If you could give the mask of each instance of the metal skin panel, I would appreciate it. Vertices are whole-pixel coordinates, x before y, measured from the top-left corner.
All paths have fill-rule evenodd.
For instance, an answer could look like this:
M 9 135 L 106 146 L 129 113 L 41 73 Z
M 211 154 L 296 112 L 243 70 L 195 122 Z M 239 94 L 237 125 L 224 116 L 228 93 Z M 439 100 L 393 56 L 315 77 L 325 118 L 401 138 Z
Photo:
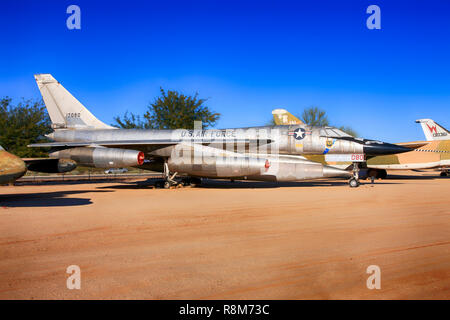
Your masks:
M 0 151 L 0 184 L 5 184 L 13 181 L 19 178 L 25 174 L 27 170 L 25 163 L 18 157 L 8 152 L 1 148 Z

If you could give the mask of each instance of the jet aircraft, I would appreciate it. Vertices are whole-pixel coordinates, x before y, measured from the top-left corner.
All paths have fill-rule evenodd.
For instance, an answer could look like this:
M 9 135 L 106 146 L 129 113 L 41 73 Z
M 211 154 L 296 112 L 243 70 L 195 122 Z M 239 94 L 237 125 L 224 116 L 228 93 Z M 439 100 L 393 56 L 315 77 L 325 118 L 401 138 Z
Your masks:
M 415 122 L 420 123 L 427 141 L 418 141 L 401 143 L 397 144 L 415 149 L 402 154 L 394 155 L 387 155 L 372 157 L 367 160 L 368 176 L 383 178 L 387 176 L 387 170 L 401 170 L 410 169 L 414 170 L 429 169 L 437 169 L 441 171 L 441 176 L 447 176 L 450 168 L 450 134 L 448 130 L 431 119 L 420 119 Z
M 167 188 L 178 183 L 174 178 L 178 175 L 188 175 L 184 182 L 198 184 L 201 177 L 225 179 L 243 179 L 267 181 L 294 181 L 339 176 L 350 177 L 349 184 L 352 188 L 359 186 L 358 166 L 356 160 L 351 172 L 305 159 L 302 155 L 340 154 L 367 155 L 384 155 L 410 151 L 408 148 L 374 140 L 355 138 L 334 127 L 313 127 L 303 124 L 226 129 L 218 129 L 203 130 L 201 125 L 192 130 L 183 129 L 165 130 L 118 129 L 101 122 L 57 81 L 49 74 L 37 74 L 35 78 L 52 122 L 53 132 L 47 136 L 54 142 L 33 144 L 29 147 L 51 147 L 50 158 L 74 160 L 80 165 L 104 168 L 133 167 L 163 172 L 164 181 L 163 186 Z

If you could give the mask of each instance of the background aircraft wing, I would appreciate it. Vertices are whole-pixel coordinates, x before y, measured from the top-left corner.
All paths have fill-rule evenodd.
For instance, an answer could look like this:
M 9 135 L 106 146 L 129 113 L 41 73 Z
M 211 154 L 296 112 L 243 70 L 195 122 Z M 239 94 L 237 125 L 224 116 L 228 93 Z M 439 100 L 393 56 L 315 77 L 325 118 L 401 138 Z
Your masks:
M 416 149 L 426 145 L 429 144 L 429 141 L 413 141 L 415 142 L 410 142 L 396 143 L 396 145 L 402 146 L 413 149 Z

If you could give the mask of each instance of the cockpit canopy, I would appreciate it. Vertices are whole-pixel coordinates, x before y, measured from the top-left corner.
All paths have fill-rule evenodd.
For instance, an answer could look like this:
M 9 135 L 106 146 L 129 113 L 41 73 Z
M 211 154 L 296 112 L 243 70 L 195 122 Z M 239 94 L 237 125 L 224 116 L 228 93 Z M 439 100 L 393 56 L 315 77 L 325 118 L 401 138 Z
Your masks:
M 320 136 L 328 137 L 332 138 L 333 137 L 339 138 L 346 137 L 354 138 L 352 136 L 337 128 L 333 127 L 325 127 L 320 129 Z

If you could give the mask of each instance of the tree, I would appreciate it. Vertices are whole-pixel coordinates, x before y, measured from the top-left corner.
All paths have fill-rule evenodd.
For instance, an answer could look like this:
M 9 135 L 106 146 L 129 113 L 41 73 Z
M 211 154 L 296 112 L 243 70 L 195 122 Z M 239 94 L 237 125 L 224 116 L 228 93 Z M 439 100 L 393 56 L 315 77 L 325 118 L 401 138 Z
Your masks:
M 137 116 L 131 113 L 126 112 L 123 118 L 115 117 L 115 125 L 122 128 L 142 128 L 165 129 L 171 129 L 184 128 L 189 129 L 194 128 L 194 121 L 202 121 L 204 127 L 214 126 L 220 117 L 220 113 L 214 113 L 205 105 L 206 99 L 199 99 L 197 93 L 193 96 L 188 96 L 176 91 L 168 90 L 167 92 L 162 88 L 160 88 L 161 95 L 154 100 L 154 102 L 149 104 L 147 112 L 142 117 L 146 120 L 141 120 L 140 116 Z
M 12 98 L 6 97 L 0 100 L 0 144 L 8 151 L 20 157 L 46 157 L 48 153 L 39 148 L 28 148 L 27 145 L 29 144 L 48 141 L 44 135 L 51 132 L 51 123 L 45 107 L 42 100 L 23 100 L 16 105 L 12 105 Z
M 142 120 L 140 115 L 136 115 L 130 112 L 126 111 L 122 119 L 118 116 L 114 117 L 115 122 L 114 126 L 117 126 L 124 129 L 147 129 L 151 128 L 149 122 L 145 121 Z
M 358 134 L 355 130 L 348 126 L 340 126 L 339 129 L 348 134 L 354 137 L 357 137 L 358 135 Z
M 328 126 L 329 122 L 325 111 L 316 107 L 311 107 L 303 110 L 302 117 L 301 117 L 304 123 L 309 125 L 312 126 Z

